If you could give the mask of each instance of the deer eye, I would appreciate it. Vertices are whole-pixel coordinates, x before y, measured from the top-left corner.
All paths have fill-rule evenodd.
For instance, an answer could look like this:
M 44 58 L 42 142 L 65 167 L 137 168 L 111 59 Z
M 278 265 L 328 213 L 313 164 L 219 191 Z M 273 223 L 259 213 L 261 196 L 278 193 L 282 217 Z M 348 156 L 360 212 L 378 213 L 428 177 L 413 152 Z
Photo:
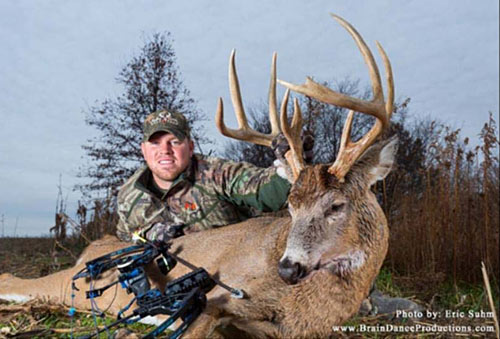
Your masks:
M 337 213 L 340 212 L 345 204 L 343 203 L 336 203 L 338 204 L 333 204 L 329 207 L 325 213 L 325 217 L 327 217 Z

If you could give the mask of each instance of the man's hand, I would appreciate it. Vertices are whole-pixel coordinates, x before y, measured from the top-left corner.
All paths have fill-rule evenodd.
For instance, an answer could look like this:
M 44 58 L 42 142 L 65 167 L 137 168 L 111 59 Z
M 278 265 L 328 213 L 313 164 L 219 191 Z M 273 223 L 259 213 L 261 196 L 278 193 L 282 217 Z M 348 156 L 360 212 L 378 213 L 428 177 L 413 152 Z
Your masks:
M 286 152 L 290 149 L 288 142 L 282 132 L 273 139 L 272 144 L 272 148 L 276 157 L 282 162 L 286 161 L 285 156 Z M 314 156 L 313 152 L 314 144 L 314 139 L 313 135 L 309 132 L 305 132 L 303 131 L 301 136 L 303 149 L 303 157 L 306 163 L 310 163 Z
M 277 159 L 286 164 L 285 154 L 290 148 L 288 143 L 283 133 L 279 133 L 276 137 L 273 138 L 272 143 L 272 148 L 275 155 Z
M 165 242 L 178 237 L 184 235 L 183 229 L 184 225 L 180 224 L 181 225 L 175 225 L 164 223 L 158 222 L 151 227 L 144 235 L 147 240 L 152 241 L 161 241 Z

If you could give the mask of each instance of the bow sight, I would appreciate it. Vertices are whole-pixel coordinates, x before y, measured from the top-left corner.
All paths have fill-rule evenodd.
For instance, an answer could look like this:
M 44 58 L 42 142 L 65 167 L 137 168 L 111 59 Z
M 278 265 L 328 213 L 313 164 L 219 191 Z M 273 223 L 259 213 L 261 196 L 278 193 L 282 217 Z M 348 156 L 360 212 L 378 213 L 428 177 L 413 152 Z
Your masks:
M 72 294 L 73 299 L 76 288 L 75 281 L 81 278 L 87 278 L 91 281 L 90 290 L 86 291 L 86 296 L 91 302 L 93 316 L 97 310 L 101 316 L 104 312 L 97 309 L 94 299 L 101 296 L 105 290 L 119 283 L 127 292 L 134 295 L 129 304 L 120 310 L 116 321 L 102 329 L 96 329 L 95 333 L 89 335 L 84 338 L 96 336 L 105 331 L 109 334 L 109 329 L 122 323 L 127 324 L 135 323 L 145 317 L 160 314 L 166 314 L 170 317 L 145 336 L 145 338 L 153 338 L 163 332 L 180 317 L 183 322 L 168 338 L 178 338 L 198 316 L 206 306 L 206 294 L 217 284 L 231 291 L 233 296 L 242 298 L 243 294 L 242 290 L 233 289 L 211 277 L 204 268 L 197 268 L 168 251 L 171 245 L 166 242 L 147 242 L 143 244 L 131 246 L 120 250 L 109 253 L 86 263 L 86 267 L 74 276 L 72 285 L 73 289 Z M 178 261 L 192 269 L 191 272 L 167 283 L 164 293 L 157 288 L 151 289 L 144 267 L 155 259 L 158 267 L 163 274 L 167 275 L 174 267 Z M 93 287 L 93 281 L 106 271 L 117 267 L 119 275 L 117 280 L 103 287 L 95 289 Z M 124 316 L 135 301 L 137 306 L 128 315 Z M 74 314 L 74 308 L 70 308 L 70 315 Z

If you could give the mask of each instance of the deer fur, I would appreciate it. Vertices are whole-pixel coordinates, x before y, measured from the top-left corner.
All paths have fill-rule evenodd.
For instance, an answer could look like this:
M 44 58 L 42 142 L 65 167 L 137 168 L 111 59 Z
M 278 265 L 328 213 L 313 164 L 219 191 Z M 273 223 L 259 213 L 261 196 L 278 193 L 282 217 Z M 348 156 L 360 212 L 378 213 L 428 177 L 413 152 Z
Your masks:
M 384 178 L 389 172 L 394 162 L 397 140 L 393 139 L 372 145 L 353 166 L 342 183 L 328 173 L 328 165 L 306 166 L 293 185 L 289 197 L 289 209 L 291 217 L 260 217 L 237 224 L 187 235 L 173 240 L 172 250 L 181 257 L 206 270 L 231 287 L 242 288 L 248 296 L 244 299 L 232 299 L 227 291 L 217 286 L 208 295 L 207 309 L 191 326 L 185 336 L 189 338 L 245 336 L 259 338 L 324 337 L 332 335 L 332 326 L 341 324 L 357 312 L 380 269 L 387 251 L 389 233 L 385 216 L 370 188 L 375 182 Z M 43 298 L 71 306 L 71 278 L 83 267 L 85 262 L 127 245 L 113 237 L 108 236 L 92 243 L 83 253 L 75 267 L 37 279 L 20 279 L 8 274 L 0 274 L 0 299 L 24 299 Z M 114 287 L 96 300 L 102 309 L 109 307 L 109 311 L 115 314 L 132 298 L 118 287 L 116 298 Z M 89 308 L 89 303 L 84 296 L 84 291 L 89 289 L 88 283 L 81 279 L 75 282 L 80 291 L 75 294 L 74 306 L 78 308 Z M 179 263 L 167 277 L 173 279 L 190 271 Z M 108 271 L 95 286 L 99 287 L 117 277 L 115 272 Z M 152 268 L 151 279 L 161 286 L 166 282 Z M 298 272 L 289 267 L 299 267 Z

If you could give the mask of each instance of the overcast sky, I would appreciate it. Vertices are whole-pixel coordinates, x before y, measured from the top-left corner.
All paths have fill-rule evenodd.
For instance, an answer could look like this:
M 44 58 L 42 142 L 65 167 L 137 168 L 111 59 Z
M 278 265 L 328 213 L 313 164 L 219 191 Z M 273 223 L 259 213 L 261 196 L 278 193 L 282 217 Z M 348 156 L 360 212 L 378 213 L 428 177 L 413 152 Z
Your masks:
M 398 98 L 411 97 L 411 112 L 423 116 L 430 115 L 463 130 L 463 135 L 476 138 L 490 111 L 499 116 L 499 0 L 423 0 L 363 1 L 341 0 L 301 1 L 297 0 L 209 1 L 88 1 L 36 1 L 8 0 L 0 2 L 0 118 L 0 232 L 6 235 L 36 235 L 46 233 L 53 224 L 58 182 L 61 173 L 64 195 L 68 200 L 68 211 L 71 217 L 80 193 L 72 191 L 79 167 L 85 163 L 81 145 L 96 132 L 84 124 L 85 111 L 98 101 L 118 96 L 123 89 L 114 82 L 119 70 L 137 53 L 145 38 L 156 32 L 171 31 L 183 81 L 201 109 L 209 116 L 207 131 L 222 146 L 224 140 L 217 136 L 213 121 L 217 97 L 222 96 L 226 103 L 227 116 L 231 115 L 227 82 L 227 63 L 231 49 L 237 48 L 237 64 L 244 102 L 250 105 L 264 101 L 267 93 L 269 68 L 272 52 L 278 52 L 278 78 L 300 83 L 309 75 L 321 80 L 352 78 L 368 84 L 368 75 L 360 54 L 349 35 L 327 14 L 332 12 L 342 16 L 354 25 L 375 52 L 375 39 L 383 45 L 392 62 Z

